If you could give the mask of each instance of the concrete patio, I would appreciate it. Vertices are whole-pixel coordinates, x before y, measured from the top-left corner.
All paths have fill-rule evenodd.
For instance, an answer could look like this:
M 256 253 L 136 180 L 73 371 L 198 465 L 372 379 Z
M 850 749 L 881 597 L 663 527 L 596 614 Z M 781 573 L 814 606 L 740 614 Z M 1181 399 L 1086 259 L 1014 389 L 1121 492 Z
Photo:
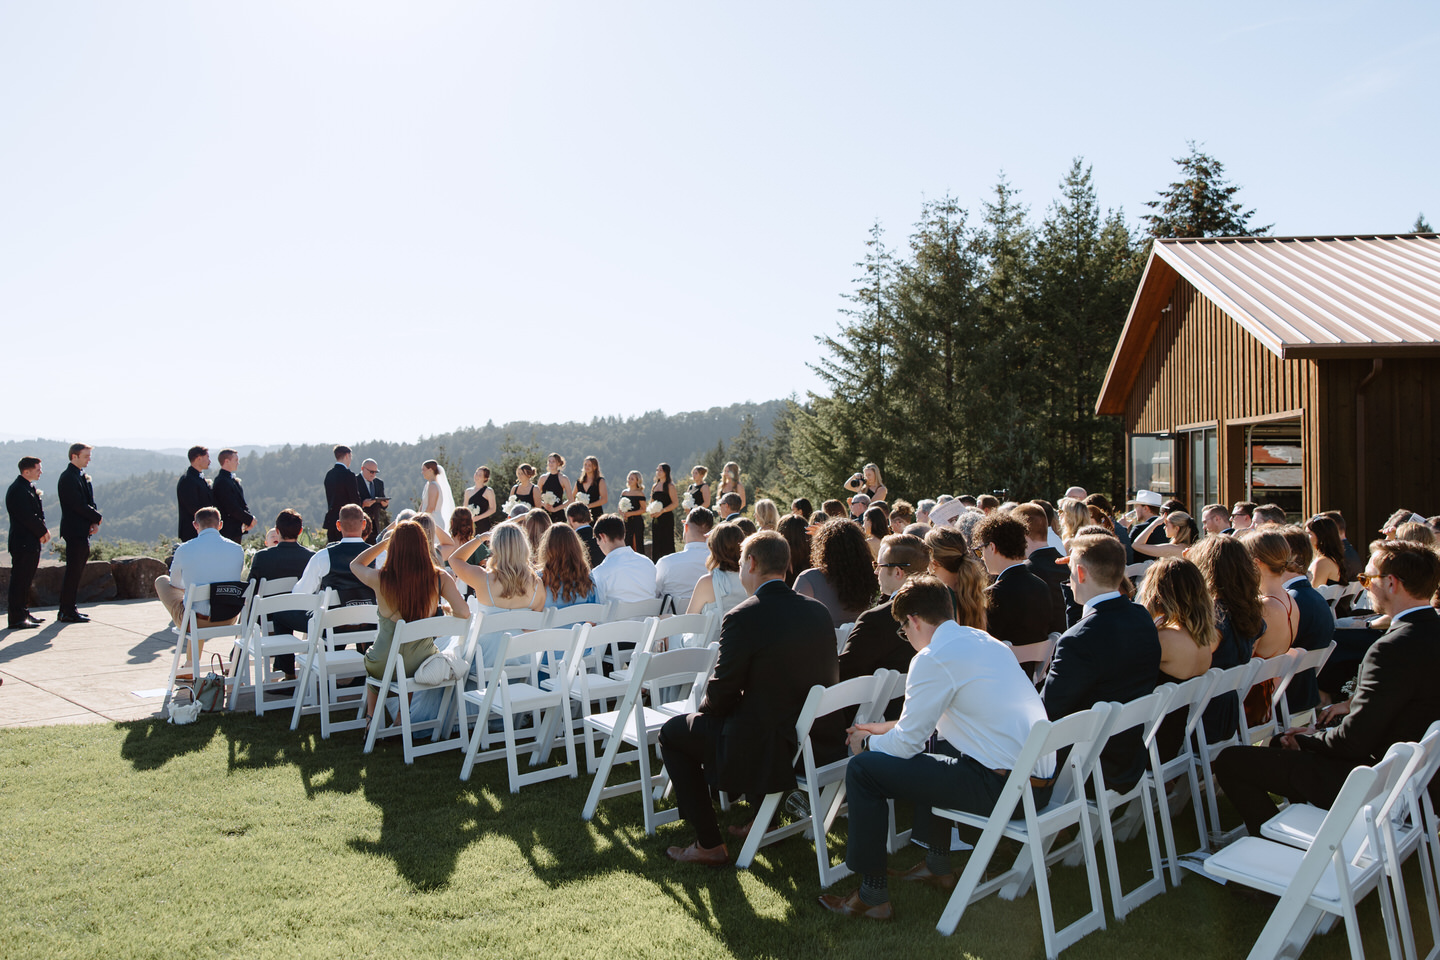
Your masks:
M 82 604 L 82 612 L 93 618 L 89 624 L 58 624 L 54 608 L 32 610 L 46 622 L 35 630 L 5 630 L 0 635 L 0 727 L 95 723 L 137 720 L 159 715 L 174 646 L 169 617 L 157 599 Z M 216 641 L 211 648 L 216 651 L 230 643 Z

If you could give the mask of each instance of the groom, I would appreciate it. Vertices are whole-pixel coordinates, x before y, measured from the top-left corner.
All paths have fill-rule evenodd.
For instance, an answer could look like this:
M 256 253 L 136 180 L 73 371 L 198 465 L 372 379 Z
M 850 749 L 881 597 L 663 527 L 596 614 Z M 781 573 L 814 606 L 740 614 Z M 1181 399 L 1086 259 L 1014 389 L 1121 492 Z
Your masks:
M 351 472 L 352 452 L 348 446 L 338 444 L 332 449 L 336 462 L 323 479 L 327 501 L 327 510 L 324 521 L 328 542 L 332 543 L 342 539 L 337 523 L 341 508 L 348 504 L 360 505 L 361 501 L 356 475 Z

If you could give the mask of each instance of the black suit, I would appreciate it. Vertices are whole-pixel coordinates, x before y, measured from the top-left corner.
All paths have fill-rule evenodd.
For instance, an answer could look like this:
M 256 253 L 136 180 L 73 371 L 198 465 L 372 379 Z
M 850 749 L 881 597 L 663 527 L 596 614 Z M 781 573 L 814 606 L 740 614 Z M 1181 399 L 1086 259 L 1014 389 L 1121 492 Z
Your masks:
M 176 491 L 178 510 L 178 528 L 177 535 L 181 542 L 187 542 L 199 535 L 194 526 L 195 513 L 201 508 L 214 505 L 213 491 L 210 484 L 199 470 L 192 466 L 177 480 Z
M 230 471 L 221 469 L 216 476 L 213 487 L 215 506 L 221 511 L 222 525 L 221 530 L 222 536 L 234 542 L 239 543 L 245 527 L 253 522 L 255 518 L 248 509 L 241 484 Z
M 900 633 L 899 624 L 893 617 L 891 600 L 888 598 L 858 616 L 839 657 L 839 677 L 841 681 L 872 674 L 879 669 L 890 669 L 906 674 L 916 651 Z M 885 720 L 898 720 L 904 699 L 903 693 L 887 706 Z
M 1054 626 L 1052 600 L 1049 585 L 1028 570 L 1024 563 L 1017 563 L 1007 568 L 999 574 L 995 582 L 986 588 L 987 612 L 987 632 L 997 639 L 1018 646 L 1045 641 Z
M 39 561 L 42 545 L 40 539 L 47 531 L 41 498 L 33 483 L 18 475 L 7 490 L 6 505 L 10 526 L 8 548 L 11 558 L 11 576 L 7 601 L 8 621 L 12 628 L 25 622 L 29 614 L 28 605 L 30 590 Z
M 1107 599 L 1060 637 L 1042 693 L 1048 717 L 1053 721 L 1103 702 L 1115 701 L 1125 703 L 1153 692 L 1160 669 L 1161 652 L 1157 629 L 1145 608 L 1122 597 Z M 1114 735 L 1102 751 L 1101 764 L 1108 787 L 1124 790 L 1138 782 L 1144 771 L 1147 760 L 1140 727 Z
M 663 726 L 659 740 L 662 759 L 672 778 L 682 816 L 696 828 L 700 845 L 711 848 L 722 842 L 710 795 L 711 784 L 733 795 L 757 798 L 795 786 L 796 722 L 812 685 L 833 685 L 838 679 L 835 636 L 828 610 L 820 602 L 797 594 L 781 580 L 770 580 L 732 610 L 722 620 L 718 663 L 698 713 L 673 718 Z M 817 721 L 812 736 L 820 764 L 840 758 L 845 750 L 843 717 L 833 716 Z
M 66 542 L 66 568 L 59 599 L 59 613 L 75 613 L 79 585 L 90 551 L 89 544 L 90 528 L 103 520 L 94 501 L 93 486 L 89 478 L 72 461 L 62 473 L 56 485 L 62 512 L 60 535 Z
M 337 462 L 324 477 L 324 484 L 327 501 L 327 510 L 324 520 L 328 542 L 334 542 L 342 539 L 337 524 L 340 510 L 346 504 L 360 504 L 360 487 L 357 476 L 343 464 Z
M 367 543 L 374 543 L 383 529 L 388 525 L 389 519 L 387 508 L 378 501 L 386 498 L 384 481 L 378 476 L 368 483 L 363 475 L 357 475 L 357 488 L 362 506 L 371 522 L 371 527 L 365 539 Z M 370 507 L 363 507 L 364 500 L 376 500 Z
M 1298 614 L 1298 620 L 1292 648 L 1314 650 L 1326 647 L 1331 643 L 1335 630 L 1335 618 L 1329 604 L 1309 582 L 1308 578 L 1303 578 L 1286 585 L 1286 590 L 1295 602 Z M 1287 705 L 1292 714 L 1310 709 L 1319 703 L 1318 681 L 1314 670 L 1306 670 L 1293 678 L 1286 692 Z
M 1342 539 L 1343 553 L 1345 564 L 1344 570 L 1346 582 L 1354 582 L 1365 569 L 1365 559 L 1348 539 Z
M 275 580 L 302 576 L 309 561 L 313 555 L 312 551 L 295 541 L 282 541 L 274 546 L 258 551 L 252 559 L 248 580 L 255 582 L 258 590 L 259 580 Z M 272 616 L 271 622 L 277 631 L 292 632 L 309 629 L 304 614 L 293 612 L 280 612 Z M 274 657 L 274 669 L 289 674 L 294 673 L 294 654 L 281 654 Z
M 1313 736 L 1296 736 L 1298 751 L 1283 750 L 1277 738 L 1270 747 L 1231 747 L 1221 753 L 1213 766 L 1221 785 L 1243 817 L 1252 835 L 1259 836 L 1259 827 L 1278 811 L 1268 794 L 1273 793 L 1328 808 L 1353 767 L 1377 763 L 1393 743 L 1421 740 L 1430 724 L 1440 719 L 1440 688 L 1433 682 L 1440 668 L 1440 615 L 1428 607 L 1400 618 L 1368 650 L 1360 666 L 1349 713 L 1334 727 Z
M 1047 546 L 1034 550 L 1026 560 L 1026 567 L 1029 572 L 1046 583 L 1050 592 L 1050 611 L 1049 632 L 1062 633 L 1069 627 L 1066 614 L 1067 606 L 1063 585 L 1069 578 L 1069 567 L 1055 562 L 1062 556 L 1055 548 Z
M 576 533 L 585 547 L 592 571 L 604 560 L 604 554 L 594 537 L 592 525 L 587 524 L 576 529 Z

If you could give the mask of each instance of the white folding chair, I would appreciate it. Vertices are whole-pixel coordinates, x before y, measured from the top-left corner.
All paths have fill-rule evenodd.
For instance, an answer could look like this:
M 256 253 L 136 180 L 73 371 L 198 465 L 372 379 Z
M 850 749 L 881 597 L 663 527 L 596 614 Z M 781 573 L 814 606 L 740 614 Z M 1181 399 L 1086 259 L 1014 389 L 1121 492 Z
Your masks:
M 245 588 L 243 608 L 233 625 L 201 627 L 197 624 L 199 615 L 195 604 L 210 601 L 211 585 L 192 585 L 185 588 L 184 607 L 180 624 L 175 628 L 176 640 L 162 711 L 166 710 L 174 697 L 178 680 L 182 679 L 182 655 L 190 660 L 190 680 L 197 680 L 202 672 L 204 647 L 208 640 L 226 638 L 234 639 L 243 635 L 244 625 L 248 618 L 255 585 L 252 580 Z M 231 687 L 238 681 L 233 671 L 224 681 Z M 227 694 L 227 707 L 230 698 Z
M 1044 641 L 1016 646 L 1007 643 L 1020 665 L 1027 668 L 1027 673 L 1035 684 L 1039 685 L 1045 679 L 1055 649 L 1061 634 L 1053 631 Z
M 1244 701 L 1250 691 L 1238 691 L 1241 702 L 1240 718 L 1240 737 L 1242 742 L 1251 745 L 1262 745 L 1284 730 L 1282 712 L 1278 705 L 1278 701 L 1283 701 L 1285 689 L 1288 685 L 1286 679 L 1293 670 L 1296 659 L 1287 653 L 1266 659 L 1255 657 L 1250 663 L 1256 664 L 1254 673 L 1250 678 L 1250 690 L 1274 679 L 1277 687 L 1269 695 L 1270 706 L 1269 711 L 1270 719 L 1252 726 L 1249 722 L 1244 710 Z
M 1418 745 L 1419 762 L 1401 789 L 1409 822 L 1402 824 L 1399 818 L 1392 819 L 1388 825 L 1394 834 L 1385 838 L 1387 863 L 1391 865 L 1391 874 L 1402 939 L 1409 958 L 1414 959 L 1417 954 L 1401 868 L 1410 855 L 1418 854 L 1432 941 L 1426 960 L 1440 957 L 1440 906 L 1437 902 L 1436 857 L 1440 852 L 1440 841 L 1435 832 L 1435 813 L 1427 790 L 1440 766 L 1440 721 L 1431 726 Z
M 933 809 L 934 815 L 983 830 L 936 927 L 942 934 L 953 934 L 969 904 L 998 890 L 1008 900 L 1025 892 L 1033 880 L 1036 887 L 1046 954 L 1051 960 L 1085 934 L 1106 926 L 1092 826 L 1084 789 L 1107 738 L 1113 710 L 1110 704 L 1099 704 L 1056 721 L 1040 720 L 1032 729 L 991 813 L 979 815 L 956 810 Z M 1047 856 L 1046 851 L 1060 830 L 1078 824 L 1092 903 L 1088 912 L 1059 931 L 1055 929 L 1046 869 L 1048 860 L 1060 858 L 1068 849 Z M 1070 747 L 1068 761 L 1059 765 L 1050 801 L 1043 809 L 1037 809 L 1030 774 L 1044 756 Z M 982 883 L 983 874 L 1002 836 L 1017 840 L 1026 846 L 1012 867 L 999 876 Z M 1023 807 L 1023 820 L 1010 819 L 1018 804 Z
M 663 599 L 658 598 L 635 601 L 612 601 L 607 617 L 609 622 L 624 620 L 642 620 L 660 615 Z
M 1213 759 L 1226 747 L 1249 744 L 1241 735 L 1242 727 L 1238 725 L 1234 733 L 1226 739 L 1210 743 L 1207 737 L 1202 717 L 1193 730 L 1193 748 L 1200 771 L 1200 784 L 1205 796 L 1209 818 L 1210 841 L 1216 845 L 1223 845 L 1228 838 L 1219 820 L 1218 796 L 1220 792 L 1212 770 Z M 1252 678 L 1261 668 L 1263 661 L 1252 660 L 1226 669 L 1213 668 L 1210 672 L 1217 673 L 1207 699 L 1207 705 L 1222 696 L 1233 693 L 1238 695 L 1252 687 Z M 1243 714 L 1243 702 L 1239 707 Z
M 1379 888 L 1391 956 L 1399 955 L 1400 949 L 1389 902 L 1390 887 L 1383 882 L 1385 874 L 1373 805 L 1382 798 L 1394 764 L 1405 765 L 1414 750 L 1410 745 L 1396 744 L 1377 766 L 1353 768 L 1306 851 L 1265 838 L 1244 837 L 1207 859 L 1204 868 L 1209 874 L 1281 897 L 1248 955 L 1251 960 L 1298 956 L 1327 915 L 1344 917 L 1352 958 L 1364 958 L 1356 910 L 1357 903 L 1373 889 Z
M 291 592 L 294 586 L 298 581 L 299 577 L 286 577 L 273 579 L 261 578 L 258 582 L 255 593 L 256 597 L 267 597 Z
M 570 628 L 537 630 L 529 633 L 507 633 L 500 644 L 494 664 L 487 667 L 482 689 L 463 691 L 462 699 L 479 707 L 459 778 L 467 782 L 476 762 L 506 757 L 511 793 L 526 785 L 563 776 L 577 777 L 574 735 L 569 719 L 570 685 L 578 666 L 589 624 L 578 624 Z M 533 748 L 526 773 L 519 772 L 515 716 L 526 711 L 535 716 L 531 739 L 524 744 Z M 560 681 L 552 691 L 541 688 L 539 681 L 542 654 L 555 663 Z M 566 762 L 558 767 L 541 768 L 555 744 L 557 728 L 565 750 Z M 489 717 L 497 716 L 502 720 L 504 749 L 490 749 Z
M 879 697 L 888 691 L 891 679 L 882 670 L 873 675 L 853 678 L 828 687 L 818 684 L 812 687 L 797 720 L 796 729 L 799 745 L 797 760 L 803 764 L 803 776 L 797 777 L 797 784 L 807 797 L 808 814 L 774 830 L 770 826 L 781 802 L 790 790 L 768 794 L 761 803 L 736 861 L 736 868 L 749 868 L 760 848 L 801 832 L 814 837 L 820 885 L 824 888 L 852 873 L 844 863 L 832 864 L 828 846 L 828 832 L 844 801 L 844 782 L 850 753 L 847 747 L 839 758 L 817 767 L 811 733 L 816 720 L 855 707 L 857 714 L 868 715 Z
M 397 623 L 383 673 L 379 679 L 367 677 L 367 686 L 377 689 L 377 704 L 369 723 L 364 752 L 372 753 L 377 737 L 399 734 L 402 738 L 405 764 L 412 764 L 415 757 L 455 749 L 464 749 L 469 740 L 466 710 L 454 710 L 461 701 L 484 615 L 474 612 L 469 618 L 438 616 L 411 622 L 402 620 Z M 464 637 L 459 657 L 459 668 L 449 680 L 434 684 L 423 683 L 406 673 L 402 649 L 405 644 L 429 638 L 441 638 Z M 416 724 L 411 715 L 411 694 L 428 690 L 442 691 L 436 718 Z M 398 724 L 387 722 L 386 703 L 392 695 L 397 699 Z M 417 728 L 431 732 L 430 742 L 416 746 L 414 739 Z M 448 737 L 453 725 L 452 709 L 458 714 L 459 733 Z
M 1302 673 L 1313 670 L 1317 676 L 1331 654 L 1338 646 L 1334 641 L 1326 647 L 1310 651 L 1293 646 L 1287 653 L 1294 661 L 1288 674 L 1283 677 L 1275 693 L 1276 708 L 1283 717 L 1282 730 L 1308 723 L 1314 708 L 1300 712 L 1297 716 L 1292 716 L 1288 704 L 1288 699 L 1285 695 L 1292 682 Z
M 1339 600 L 1343 593 L 1344 587 L 1339 584 L 1328 584 L 1314 587 L 1315 591 L 1320 594 L 1330 607 L 1333 615 Z
M 848 622 L 835 627 L 837 650 L 837 655 L 842 654 L 849 637 L 855 626 L 855 622 Z
M 1124 572 L 1125 577 L 1134 580 L 1142 579 L 1148 569 L 1154 562 L 1154 560 L 1146 560 L 1127 565 Z
M 1195 758 L 1190 734 L 1201 721 L 1214 677 L 1207 673 L 1176 685 L 1168 684 L 1159 689 L 1170 688 L 1163 713 L 1165 717 L 1179 710 L 1186 710 L 1186 731 L 1176 756 L 1162 762 L 1156 737 L 1159 725 L 1147 733 L 1145 743 L 1149 758 L 1149 769 L 1144 776 L 1158 807 L 1172 886 L 1179 887 L 1181 880 L 1181 870 L 1178 858 L 1171 808 L 1166 790 L 1166 783 L 1180 776 L 1186 777 L 1185 788 L 1192 803 L 1202 850 L 1209 850 Z
M 338 680 L 366 677 L 365 657 L 356 647 L 363 643 L 373 643 L 377 637 L 378 607 L 373 604 L 329 607 L 334 592 L 328 589 L 324 592 L 319 616 L 312 619 L 305 652 L 297 656 L 298 676 L 290 729 L 297 730 L 302 714 L 320 713 L 322 739 L 327 739 L 332 732 L 364 729 L 365 690 L 363 686 L 339 688 Z M 331 715 L 335 709 L 357 707 L 353 720 L 334 720 Z M 351 649 L 337 650 L 336 644 L 349 644 Z M 357 629 L 346 632 L 338 632 L 347 627 Z
M 607 738 L 604 754 L 593 765 L 594 777 L 582 814 L 584 821 L 592 820 L 601 800 L 638 791 L 641 795 L 644 827 L 647 835 L 653 835 L 658 825 L 678 819 L 678 808 L 656 814 L 653 796 L 664 783 L 664 775 L 652 773 L 650 747 L 657 742 L 660 729 L 675 715 L 643 706 L 642 695 L 647 686 L 661 685 L 678 686 L 692 683 L 704 687 L 718 657 L 718 643 L 701 648 L 684 648 L 658 653 L 643 651 L 633 660 L 630 684 L 616 711 L 592 715 L 585 718 L 587 749 L 594 734 Z M 638 760 L 639 779 L 611 787 L 608 782 L 615 763 Z M 632 752 L 621 755 L 624 745 L 633 748 Z
M 577 604 L 561 608 L 546 608 L 544 628 L 551 629 L 571 626 L 578 623 L 587 622 L 596 624 L 608 622 L 609 614 L 613 604 L 596 602 Z
M 248 687 L 254 698 L 254 713 L 262 717 L 266 710 L 293 708 L 299 685 L 278 675 L 272 676 L 270 669 L 271 658 L 283 654 L 299 654 L 308 650 L 308 640 L 284 631 L 277 633 L 271 619 L 277 613 L 295 613 L 306 619 L 317 615 L 323 598 L 319 595 L 283 592 L 262 596 L 258 595 L 252 602 L 250 622 L 244 635 L 236 644 L 235 684 L 231 688 L 231 710 L 242 685 Z M 291 686 L 291 696 L 276 700 L 267 699 L 266 691 L 285 685 Z
M 629 685 L 628 679 L 613 675 L 606 677 L 599 670 L 601 656 L 607 651 L 615 652 L 620 644 L 629 644 L 634 649 L 642 649 L 654 621 L 653 617 L 650 621 L 618 621 L 589 627 L 586 643 L 590 653 L 573 673 L 570 688 L 571 699 L 579 703 L 581 724 L 585 739 L 587 771 L 593 771 L 597 762 L 591 728 L 583 723 L 584 717 L 604 711 L 613 702 L 617 702 L 624 696 Z M 555 689 L 561 678 L 551 674 L 540 685 L 547 690 Z

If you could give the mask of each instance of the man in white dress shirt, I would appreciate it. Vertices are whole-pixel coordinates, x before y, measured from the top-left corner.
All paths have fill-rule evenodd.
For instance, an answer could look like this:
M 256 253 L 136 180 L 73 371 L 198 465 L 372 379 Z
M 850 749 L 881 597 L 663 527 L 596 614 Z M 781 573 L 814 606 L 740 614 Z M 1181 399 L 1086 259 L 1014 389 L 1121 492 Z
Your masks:
M 192 521 L 197 534 L 196 538 L 178 546 L 171 562 L 169 574 L 158 577 L 154 584 L 157 595 L 177 626 L 183 618 L 185 590 L 187 586 L 240 581 L 244 561 L 244 552 L 240 545 L 221 536 L 221 513 L 214 506 L 207 506 L 197 510 Z M 220 626 L 235 623 L 236 616 L 214 621 L 210 620 L 211 607 L 209 601 L 197 601 L 195 605 L 198 627 Z
M 600 602 L 616 600 L 627 602 L 650 600 L 655 598 L 656 566 L 650 559 L 636 552 L 624 543 L 624 520 L 616 514 L 605 514 L 594 523 L 594 536 L 606 558 L 592 572 Z
M 855 725 L 847 732 L 853 756 L 845 772 L 850 824 L 846 863 L 862 880 L 861 888 L 847 897 L 826 894 L 819 899 L 824 907 L 842 915 L 884 920 L 893 917 L 887 886 L 886 842 L 890 799 L 908 800 L 915 804 L 912 837 L 930 845 L 928 857 L 898 877 L 944 888 L 955 885 L 948 858 L 949 825 L 930 814 L 933 805 L 989 815 L 1034 725 L 1047 715 L 1031 681 L 1006 646 L 984 632 L 955 623 L 949 589 L 929 575 L 909 578 L 894 594 L 890 609 L 916 653 L 909 667 L 903 710 L 899 721 Z M 1032 785 L 1038 806 L 1048 803 L 1055 775 L 1055 757 L 1050 753 L 1032 770 Z M 932 733 L 941 735 L 937 753 L 925 752 Z
M 697 506 L 690 511 L 686 518 L 683 530 L 684 546 L 682 550 L 662 557 L 656 565 L 655 597 L 671 596 L 674 600 L 674 610 L 680 614 L 686 611 L 699 579 L 707 573 L 706 562 L 709 557 L 707 538 L 714 525 L 714 515 L 706 508 Z

